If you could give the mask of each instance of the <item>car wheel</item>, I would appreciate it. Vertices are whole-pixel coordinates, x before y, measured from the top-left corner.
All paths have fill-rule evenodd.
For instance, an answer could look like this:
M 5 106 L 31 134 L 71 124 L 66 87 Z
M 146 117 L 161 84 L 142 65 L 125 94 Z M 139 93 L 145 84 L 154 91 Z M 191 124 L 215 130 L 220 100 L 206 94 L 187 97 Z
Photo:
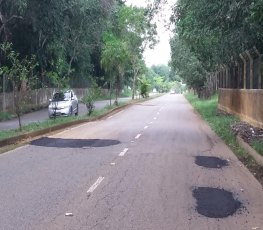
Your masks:
M 71 107 L 70 106 L 69 115 L 70 116 L 72 116 L 73 112 L 73 108 Z
M 78 104 L 77 106 L 75 116 L 78 116 Z

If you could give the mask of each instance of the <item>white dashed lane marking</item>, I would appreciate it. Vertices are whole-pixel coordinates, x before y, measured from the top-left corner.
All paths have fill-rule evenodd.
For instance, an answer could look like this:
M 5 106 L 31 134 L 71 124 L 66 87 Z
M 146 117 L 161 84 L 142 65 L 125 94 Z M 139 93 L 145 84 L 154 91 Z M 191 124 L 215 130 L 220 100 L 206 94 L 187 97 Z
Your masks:
M 144 129 L 148 129 L 148 126 L 145 126 Z
M 122 157 L 128 152 L 128 148 L 126 148 L 118 155 L 121 157 Z
M 88 194 L 89 192 L 89 194 L 94 192 L 94 191 L 100 184 L 104 179 L 104 177 L 99 177 L 95 183 L 91 186 L 87 192 Z
M 141 136 L 141 134 L 138 134 L 135 138 L 135 139 L 139 139 Z

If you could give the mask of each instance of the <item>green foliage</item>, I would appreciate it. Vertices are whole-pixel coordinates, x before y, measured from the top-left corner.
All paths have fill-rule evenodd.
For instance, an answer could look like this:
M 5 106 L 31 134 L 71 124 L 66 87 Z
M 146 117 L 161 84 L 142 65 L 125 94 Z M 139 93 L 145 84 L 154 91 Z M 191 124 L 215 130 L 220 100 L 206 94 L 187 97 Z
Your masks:
M 13 43 L 15 51 L 21 54 L 21 58 L 28 56 L 35 55 L 38 65 L 39 78 L 41 82 L 38 87 L 45 85 L 54 86 L 46 76 L 48 72 L 56 73 L 58 77 L 62 79 L 66 76 L 71 79 L 78 76 L 79 84 L 71 80 L 76 86 L 80 86 L 85 80 L 93 74 L 101 74 L 100 62 L 99 58 L 102 45 L 102 34 L 106 29 L 107 22 L 115 4 L 113 1 L 88 0 L 90 1 L 62 0 L 58 1 L 38 0 L 6 0 L 0 2 L 1 25 L 0 28 L 0 42 L 7 41 Z M 0 59 L 1 63 L 5 63 L 5 57 L 1 54 Z
M 206 74 L 204 68 L 203 68 L 201 63 L 196 57 L 184 43 L 182 40 L 180 40 L 176 35 L 170 42 L 172 50 L 172 59 L 170 63 L 170 64 L 175 72 L 179 75 L 188 86 L 196 90 L 197 90 L 204 86 L 206 78 Z
M 160 76 L 156 75 L 153 80 L 154 80 L 153 84 L 153 88 L 157 90 L 157 92 L 162 93 L 169 92 L 171 88 L 170 82 L 165 79 L 165 77 Z
M 139 78 L 140 86 L 140 93 L 143 98 L 145 98 L 149 97 L 150 87 L 151 85 L 149 80 L 144 76 L 140 79 Z
M 130 88 L 125 87 L 122 91 L 121 96 L 122 97 L 131 97 L 132 96 L 132 92 Z
M 12 119 L 12 114 L 8 112 L 0 112 L 0 121 L 6 121 Z
M 174 8 L 173 21 L 176 25 L 176 33 L 181 41 L 183 41 L 185 45 L 201 63 L 203 67 L 206 71 L 213 71 L 219 64 L 228 64 L 234 56 L 236 59 L 240 53 L 254 46 L 258 47 L 259 49 L 263 48 L 262 43 L 262 4 L 263 6 L 262 0 L 216 1 L 194 0 L 179 0 Z
M 169 67 L 166 65 L 153 65 L 151 68 L 157 75 L 165 77 L 166 80 L 169 80 L 170 76 L 170 67 Z
M 172 56 L 171 65 L 179 76 L 183 78 L 189 87 L 197 88 L 204 85 L 206 72 L 213 72 L 218 69 L 220 65 L 230 65 L 235 60 L 239 60 L 239 54 L 256 46 L 262 53 L 263 49 L 263 19 L 262 14 L 263 4 L 262 0 L 217 1 L 195 0 L 178 0 L 174 7 L 174 12 L 170 21 L 175 24 L 174 37 L 171 42 Z M 183 55 L 185 51 L 185 58 Z
M 253 141 L 251 145 L 252 145 L 252 146 L 257 152 L 263 156 L 263 141 L 258 141 L 260 140 L 256 141 Z
M 36 82 L 36 79 L 34 74 L 34 70 L 37 65 L 34 55 L 30 58 L 20 58 L 20 54 L 13 50 L 12 44 L 8 43 L 4 43 L 0 45 L 0 49 L 2 50 L 5 55 L 9 65 L 2 66 L 0 69 L 0 75 L 6 75 L 11 82 L 13 87 L 13 88 L 15 111 L 19 121 L 19 128 L 22 129 L 20 116 L 26 103 L 27 97 L 25 92 L 31 89 Z
M 100 98 L 102 96 L 102 92 L 100 87 L 95 86 L 91 88 L 90 88 L 88 92 L 88 93 L 85 94 L 82 100 L 83 103 L 85 104 L 88 111 L 88 114 L 89 116 L 94 112 L 95 106 L 94 104 L 96 100 Z
M 49 72 L 48 71 L 47 75 L 49 79 L 49 80 L 52 84 L 53 85 L 57 88 L 60 89 L 66 88 L 70 88 L 69 83 L 69 78 L 67 77 L 61 78 L 58 74 L 57 72 L 51 72 L 53 71 Z
M 132 97 L 133 99 L 136 89 L 137 77 L 145 71 L 145 64 L 142 58 L 142 54 L 147 46 L 153 46 L 156 42 L 156 25 L 150 19 L 148 8 L 147 9 L 129 6 L 122 4 L 118 4 L 110 22 L 106 33 L 104 33 L 103 39 L 104 45 L 102 51 L 102 57 L 101 62 L 110 83 L 115 82 L 116 90 L 116 103 L 120 88 L 125 76 L 133 79 L 125 82 L 132 82 L 132 88 L 133 92 Z

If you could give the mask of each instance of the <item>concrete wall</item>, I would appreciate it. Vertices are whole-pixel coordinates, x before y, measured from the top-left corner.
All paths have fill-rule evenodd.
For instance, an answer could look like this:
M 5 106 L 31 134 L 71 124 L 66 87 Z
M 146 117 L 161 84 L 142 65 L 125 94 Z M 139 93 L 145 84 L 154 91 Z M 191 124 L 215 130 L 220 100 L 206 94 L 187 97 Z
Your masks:
M 52 98 L 53 93 L 57 90 L 53 88 L 46 88 L 42 89 L 34 90 L 30 92 L 28 92 L 28 97 L 27 103 L 26 103 L 28 107 L 33 108 L 46 107 L 49 103 L 49 99 Z M 4 111 L 13 112 L 14 110 L 14 99 L 12 91 L 11 93 L 0 94 L 0 112 Z M 81 99 L 89 89 L 83 89 L 73 89 L 73 90 L 76 94 L 79 100 L 80 99 Z
M 263 89 L 219 89 L 219 95 L 218 108 L 229 113 L 237 115 L 243 120 L 249 123 L 254 126 L 258 127 L 263 128 Z

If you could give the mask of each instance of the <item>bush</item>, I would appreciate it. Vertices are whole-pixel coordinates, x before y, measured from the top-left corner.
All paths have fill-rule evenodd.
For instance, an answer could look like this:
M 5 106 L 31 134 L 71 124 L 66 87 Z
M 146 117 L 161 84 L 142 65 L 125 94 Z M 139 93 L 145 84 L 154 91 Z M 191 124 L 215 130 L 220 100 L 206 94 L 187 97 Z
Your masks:
M 82 102 L 86 105 L 89 117 L 92 114 L 95 108 L 95 104 L 94 106 L 95 100 L 99 99 L 102 95 L 102 89 L 96 86 L 92 88 L 91 87 L 87 94 L 83 96 Z
M 8 112 L 0 112 L 0 121 L 4 121 L 12 119 L 12 114 Z

